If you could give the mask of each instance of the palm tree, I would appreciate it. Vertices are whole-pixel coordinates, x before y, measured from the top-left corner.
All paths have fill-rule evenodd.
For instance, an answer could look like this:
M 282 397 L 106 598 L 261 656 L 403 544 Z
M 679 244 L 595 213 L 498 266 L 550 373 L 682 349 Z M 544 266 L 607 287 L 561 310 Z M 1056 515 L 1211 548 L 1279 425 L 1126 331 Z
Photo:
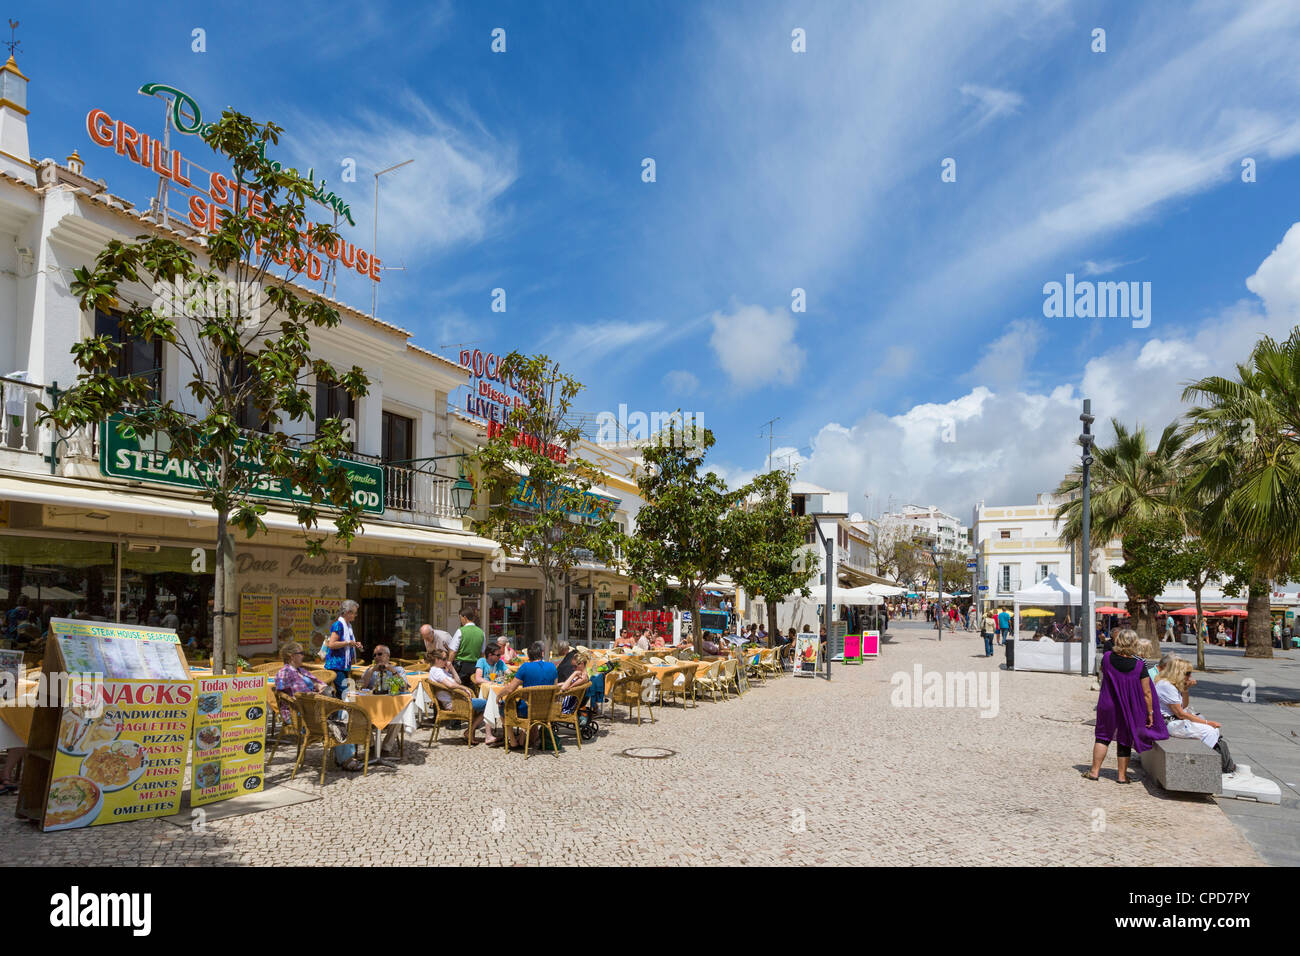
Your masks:
M 1096 446 L 1090 476 L 1090 524 L 1092 541 L 1101 544 L 1124 536 L 1146 522 L 1167 519 L 1173 515 L 1174 495 L 1182 468 L 1183 448 L 1188 438 L 1173 422 L 1164 429 L 1155 448 L 1150 447 L 1147 430 L 1141 425 L 1131 432 L 1117 420 L 1111 419 L 1116 438 L 1111 446 Z M 1056 495 L 1069 498 L 1057 508 L 1056 518 L 1063 523 L 1059 538 L 1073 547 L 1082 541 L 1082 465 L 1075 465 L 1056 489 Z M 1160 609 L 1154 596 L 1126 590 L 1130 620 L 1140 636 L 1160 640 L 1155 618 Z M 1127 563 L 1133 556 L 1125 546 L 1123 558 Z
M 1192 383 L 1184 390 L 1183 399 L 1203 402 L 1188 412 L 1188 434 L 1196 441 L 1191 450 L 1192 468 L 1187 490 L 1188 498 L 1200 509 L 1205 537 L 1214 547 L 1239 556 L 1251 570 L 1245 656 L 1272 657 L 1269 581 L 1283 579 L 1300 549 L 1300 326 L 1283 343 L 1266 336 L 1255 345 L 1248 362 L 1237 364 L 1237 379 L 1214 376 Z

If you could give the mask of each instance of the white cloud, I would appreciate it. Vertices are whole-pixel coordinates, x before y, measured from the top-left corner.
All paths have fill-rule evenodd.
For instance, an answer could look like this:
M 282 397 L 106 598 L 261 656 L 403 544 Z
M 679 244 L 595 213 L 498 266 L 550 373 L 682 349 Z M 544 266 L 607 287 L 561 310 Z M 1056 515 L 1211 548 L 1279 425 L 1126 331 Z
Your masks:
M 696 375 L 686 370 L 672 370 L 665 374 L 662 380 L 664 386 L 671 392 L 689 395 L 694 393 L 698 389 L 699 381 Z
M 365 108 L 353 116 L 333 115 L 328 123 L 300 114 L 286 122 L 285 148 L 306 168 L 314 163 L 315 175 L 350 201 L 358 228 L 373 224 L 373 174 L 410 158 L 413 164 L 382 176 L 379 249 L 390 264 L 458 243 L 475 242 L 504 225 L 505 217 L 496 202 L 518 177 L 517 148 L 488 131 L 477 118 L 462 108 L 453 122 L 415 94 L 407 91 L 390 95 L 382 112 Z M 355 159 L 357 183 L 339 183 L 342 160 Z M 356 240 L 370 246 L 369 228 Z
M 792 384 L 799 378 L 806 352 L 795 343 L 796 322 L 792 313 L 783 309 L 768 310 L 756 305 L 738 305 L 729 314 L 719 311 L 712 314 L 713 333 L 709 341 L 718 360 L 733 385 L 743 390 L 773 382 Z
M 1140 263 L 1143 259 L 1130 260 L 1106 259 L 1101 261 L 1085 260 L 1082 265 L 1082 273 L 1086 276 L 1098 276 L 1108 274 L 1126 266 Z
M 1041 391 L 1024 390 L 1010 382 L 981 385 L 948 402 L 920 404 L 894 417 L 871 412 L 851 426 L 829 421 L 812 437 L 812 454 L 802 461 L 798 477 L 835 489 L 873 488 L 883 505 L 886 496 L 937 504 L 967 521 L 978 498 L 993 504 L 1032 504 L 1036 492 L 1052 490 L 1078 458 L 1077 438 L 1082 397 L 1092 398 L 1102 443 L 1111 440 L 1109 421 L 1113 416 L 1127 425 L 1143 424 L 1154 434 L 1187 411 L 1180 395 L 1187 382 L 1211 374 L 1230 374 L 1260 335 L 1287 336 L 1300 317 L 1300 226 L 1297 222 L 1246 283 L 1263 301 L 1241 301 L 1199 324 L 1164 337 L 1127 341 L 1087 360 L 1078 379 Z
M 976 100 L 977 110 L 976 129 L 1001 116 L 1012 115 L 1019 111 L 1024 102 L 1023 97 L 1013 91 L 999 89 L 967 83 L 961 86 L 960 91 L 963 96 Z
M 1024 376 L 1026 364 L 1034 357 L 1044 339 L 1046 330 L 1042 322 L 1034 319 L 1019 319 L 1008 324 L 1006 332 L 987 346 L 980 359 L 968 377 L 975 382 L 1006 387 L 1019 384 Z

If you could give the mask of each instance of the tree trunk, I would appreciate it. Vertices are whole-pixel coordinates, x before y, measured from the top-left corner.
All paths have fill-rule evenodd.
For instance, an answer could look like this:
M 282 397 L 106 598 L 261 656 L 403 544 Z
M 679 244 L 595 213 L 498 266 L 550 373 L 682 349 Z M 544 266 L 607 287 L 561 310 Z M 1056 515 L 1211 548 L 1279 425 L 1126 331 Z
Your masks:
M 1196 608 L 1197 612 L 1195 625 L 1197 645 L 1196 670 L 1205 671 L 1204 642 L 1202 631 L 1203 612 L 1202 605 L 1202 585 L 1197 585 L 1194 589 Z
M 1157 626 L 1157 618 L 1159 611 L 1159 604 L 1150 596 L 1129 593 L 1125 608 L 1129 611 L 1130 619 L 1130 625 L 1137 633 L 1139 639 L 1150 639 L 1158 648 L 1160 637 L 1159 630 Z
M 232 596 L 235 582 L 235 560 L 233 539 L 229 533 L 228 511 L 218 511 L 216 565 L 214 572 L 212 665 L 215 676 L 235 672 L 237 653 L 237 629 L 232 618 L 227 612 L 234 609 Z
M 767 610 L 768 628 L 768 635 L 767 646 L 772 648 L 777 637 L 777 613 L 776 604 L 770 600 L 766 600 L 766 595 L 765 600 Z
M 703 656 L 702 624 L 700 610 L 700 594 L 698 590 L 692 587 L 689 591 L 692 607 L 692 630 L 694 650 L 696 654 Z
M 1270 594 L 1267 582 L 1252 581 L 1248 597 L 1244 656 L 1251 658 L 1274 658 L 1272 643 L 1271 625 Z

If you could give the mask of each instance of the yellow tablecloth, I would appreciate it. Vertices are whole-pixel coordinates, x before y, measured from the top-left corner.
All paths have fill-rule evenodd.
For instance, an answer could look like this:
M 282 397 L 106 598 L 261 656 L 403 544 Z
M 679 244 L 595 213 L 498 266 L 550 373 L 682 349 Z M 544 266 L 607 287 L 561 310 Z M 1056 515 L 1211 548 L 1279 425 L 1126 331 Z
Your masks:
M 412 694 L 389 695 L 359 694 L 354 702 L 366 712 L 375 728 L 384 728 L 402 713 L 411 702 L 413 698 Z

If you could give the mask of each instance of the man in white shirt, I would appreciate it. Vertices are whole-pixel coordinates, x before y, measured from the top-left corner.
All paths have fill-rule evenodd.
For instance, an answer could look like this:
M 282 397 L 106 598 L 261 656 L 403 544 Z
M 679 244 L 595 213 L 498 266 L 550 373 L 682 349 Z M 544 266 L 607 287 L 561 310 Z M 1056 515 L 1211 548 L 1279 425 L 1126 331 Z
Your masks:
M 643 630 L 634 645 L 637 650 L 645 651 L 649 650 L 650 644 L 646 632 Z

